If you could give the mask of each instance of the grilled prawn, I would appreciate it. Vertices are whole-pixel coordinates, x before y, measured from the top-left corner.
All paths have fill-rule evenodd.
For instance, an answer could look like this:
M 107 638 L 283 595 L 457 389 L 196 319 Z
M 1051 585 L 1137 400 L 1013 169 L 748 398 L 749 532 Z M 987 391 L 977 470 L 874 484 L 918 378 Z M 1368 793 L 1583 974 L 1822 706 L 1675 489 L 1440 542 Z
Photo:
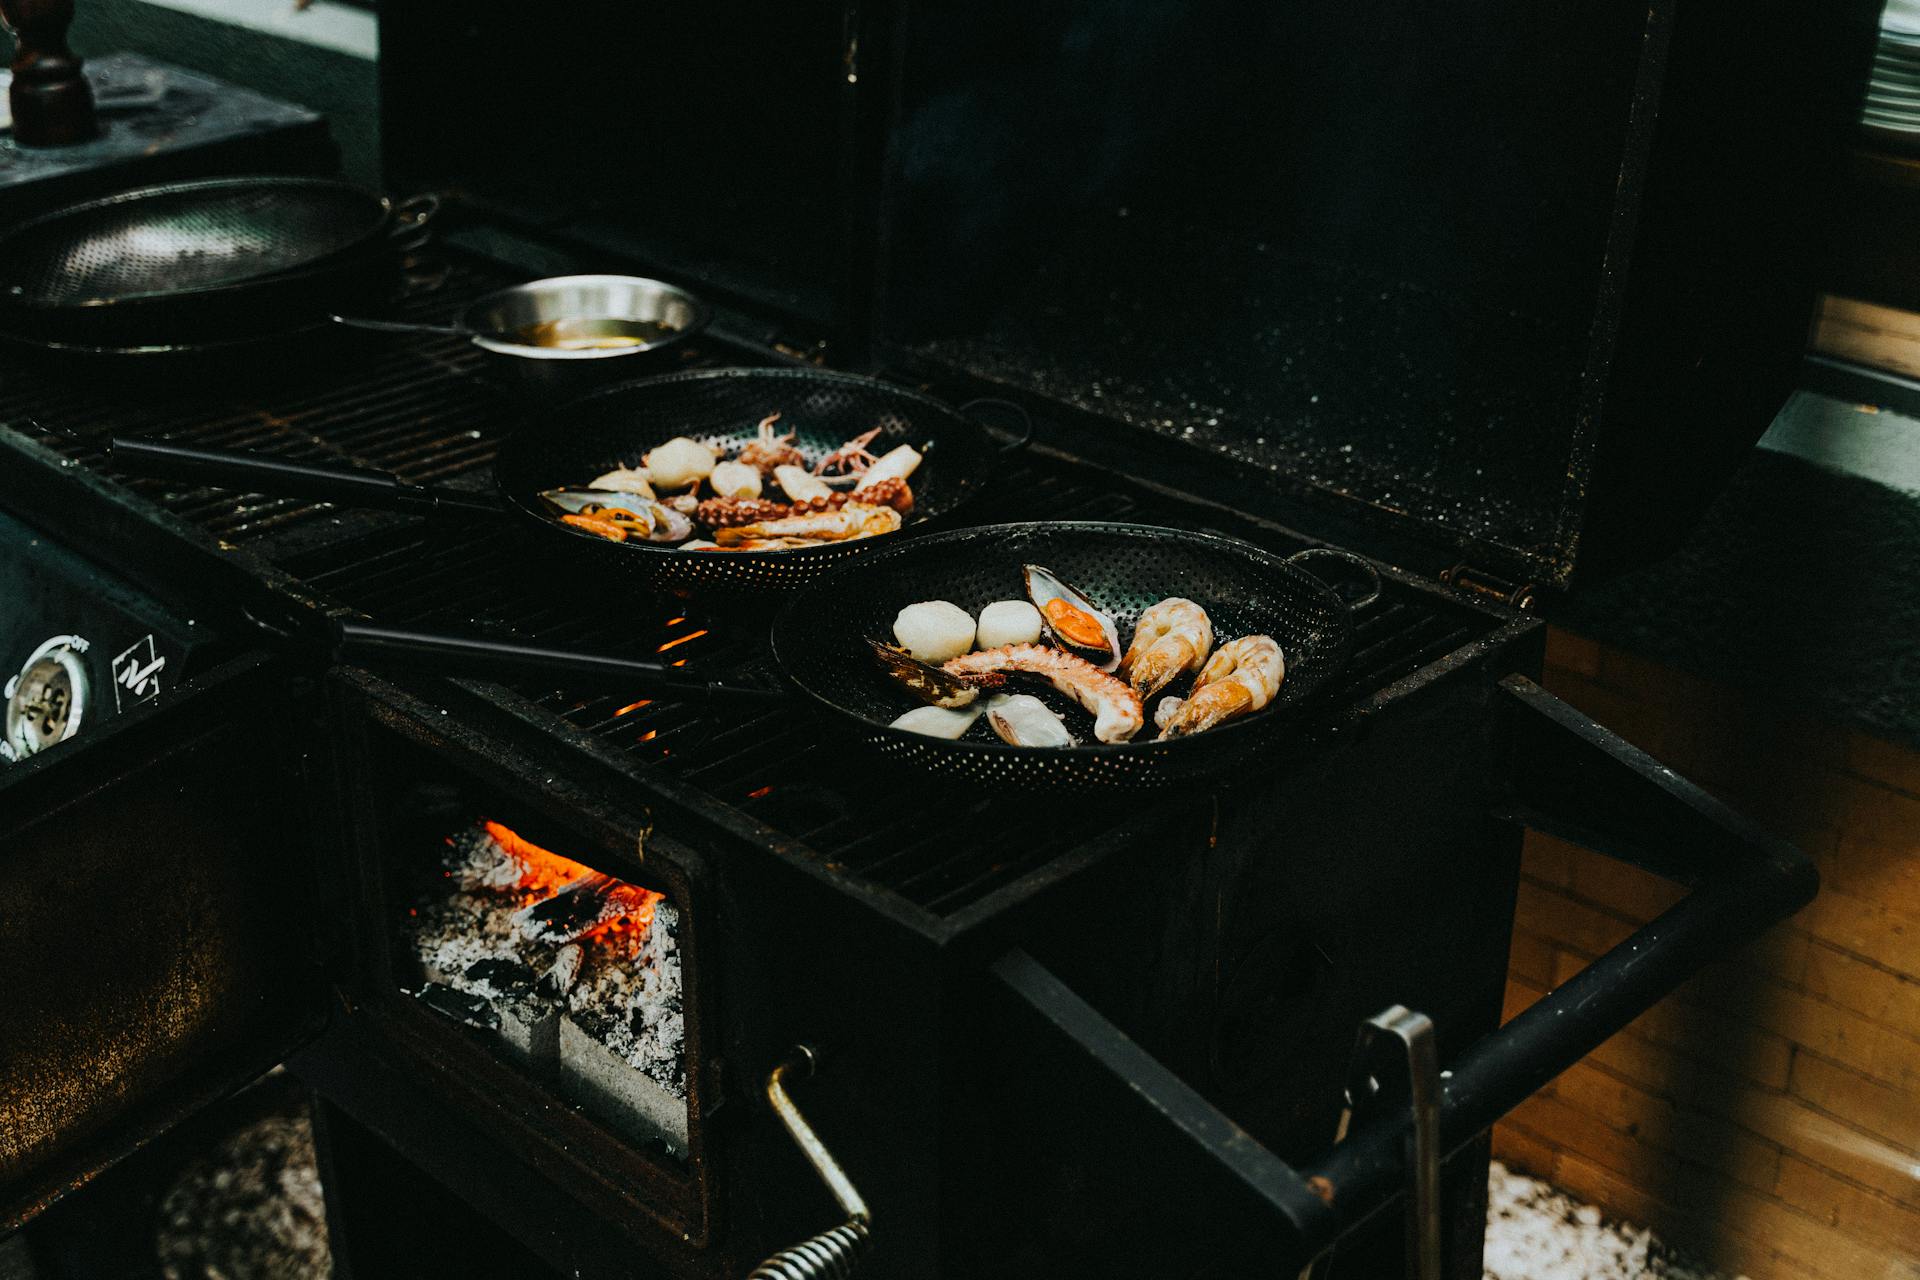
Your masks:
M 1160 601 L 1142 613 L 1118 671 L 1144 700 L 1152 698 L 1181 674 L 1200 669 L 1213 647 L 1213 626 L 1203 607 L 1190 600 L 1176 597 Z
M 1095 716 L 1095 737 L 1104 742 L 1121 742 L 1130 739 L 1144 725 L 1143 701 L 1128 685 L 1073 654 L 1034 644 L 1015 644 L 956 657 L 940 667 L 946 673 L 957 676 L 1019 672 L 1040 676 Z
M 1202 732 L 1232 718 L 1264 708 L 1278 692 L 1286 671 L 1281 646 L 1270 636 L 1256 635 L 1237 639 L 1222 645 L 1204 665 L 1188 698 L 1169 716 L 1159 736 L 1164 739 Z

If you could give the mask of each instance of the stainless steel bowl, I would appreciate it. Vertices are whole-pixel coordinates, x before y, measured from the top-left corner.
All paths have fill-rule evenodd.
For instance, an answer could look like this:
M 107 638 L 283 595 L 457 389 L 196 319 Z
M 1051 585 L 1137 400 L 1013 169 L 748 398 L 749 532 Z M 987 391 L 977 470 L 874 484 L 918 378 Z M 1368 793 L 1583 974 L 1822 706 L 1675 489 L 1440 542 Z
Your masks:
M 568 390 L 632 375 L 633 365 L 624 362 L 657 351 L 702 330 L 709 321 L 709 308 L 692 294 L 659 280 L 619 275 L 592 274 L 540 279 L 500 290 L 473 302 L 460 316 L 461 327 L 481 331 L 470 340 L 489 354 L 489 364 L 517 383 L 535 390 Z

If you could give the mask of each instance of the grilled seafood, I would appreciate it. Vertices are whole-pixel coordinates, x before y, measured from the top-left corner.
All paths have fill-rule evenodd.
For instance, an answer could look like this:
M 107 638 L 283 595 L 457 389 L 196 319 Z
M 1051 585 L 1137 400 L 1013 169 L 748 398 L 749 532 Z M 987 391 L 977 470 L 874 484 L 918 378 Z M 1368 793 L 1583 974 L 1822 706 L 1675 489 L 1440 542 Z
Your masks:
M 793 516 L 837 510 L 854 500 L 854 495 L 829 492 L 826 496 L 816 499 L 783 503 L 762 499 L 711 498 L 702 501 L 695 507 L 694 514 L 699 523 L 714 529 L 746 525 Z M 896 480 L 883 483 L 858 496 L 858 501 L 876 506 L 890 506 L 904 514 L 913 506 L 913 495 L 904 481 Z
M 1039 611 L 1027 601 L 1006 600 L 990 603 L 981 610 L 978 620 L 976 642 L 980 648 L 995 648 L 1010 644 L 1031 643 L 1040 639 L 1045 628 Z
M 857 475 L 863 473 L 878 459 L 866 447 L 880 434 L 881 428 L 877 427 L 851 439 L 823 457 L 813 470 L 814 476 L 837 475 Z
M 769 415 L 758 424 L 758 439 L 744 446 L 735 460 L 765 475 L 773 476 L 783 466 L 804 466 L 804 456 L 794 444 L 795 433 L 791 432 L 776 436 L 773 427 L 782 415 L 777 412 Z
M 1006 675 L 996 671 L 958 673 L 918 661 L 903 650 L 877 641 L 869 641 L 872 651 L 887 674 L 924 702 L 937 707 L 953 708 L 967 706 L 976 701 L 983 690 L 1004 686 Z
M 822 539 L 795 537 L 775 538 L 751 538 L 725 545 L 708 542 L 682 544 L 681 549 L 710 550 L 724 552 L 741 552 L 787 550 L 815 546 L 830 545 Z
M 746 525 L 716 530 L 715 539 L 722 546 L 734 545 L 745 541 L 770 538 L 799 537 L 838 541 L 865 535 L 893 532 L 901 526 L 901 515 L 893 508 L 850 502 L 837 511 L 784 517 Z
M 661 542 L 678 542 L 692 535 L 692 521 L 665 504 L 634 494 L 591 489 L 555 489 L 542 492 L 539 497 L 558 517 L 561 522 L 615 541 L 633 539 Z
M 998 695 L 987 702 L 986 713 L 989 725 L 1001 739 L 1011 745 L 1030 747 L 1065 747 L 1075 745 L 1075 740 L 1059 715 L 1038 698 L 1027 694 Z
M 1184 705 L 1186 700 L 1170 695 L 1160 700 L 1153 711 L 1153 720 L 1156 728 L 1164 731 L 1168 725 Z
M 716 495 L 721 498 L 752 499 L 758 498 L 762 491 L 761 471 L 741 461 L 724 461 L 715 465 L 707 481 Z
M 934 737 L 956 740 L 964 735 L 978 719 L 981 712 L 981 705 L 977 701 L 971 705 L 959 708 L 950 708 L 934 705 L 916 707 L 890 722 L 890 727 Z
M 864 472 L 854 488 L 855 494 L 862 494 L 878 484 L 891 480 L 907 480 L 923 460 L 923 455 L 910 445 L 903 444 L 896 447 L 870 465 Z
M 651 486 L 649 473 L 643 468 L 633 468 L 622 466 L 608 471 L 595 478 L 589 486 L 594 489 L 630 493 L 650 499 L 656 496 Z
M 934 663 L 943 662 L 971 651 L 974 646 L 976 626 L 973 616 L 950 601 L 937 600 L 914 603 L 900 610 L 893 624 L 894 637 L 903 648 L 918 660 Z
M 1144 699 L 1153 697 L 1181 674 L 1200 669 L 1212 648 L 1213 627 L 1204 609 L 1193 601 L 1172 596 L 1143 611 L 1118 671 Z
M 1256 635 L 1237 639 L 1222 645 L 1204 665 L 1187 699 L 1169 717 L 1159 736 L 1164 739 L 1205 731 L 1234 717 L 1264 708 L 1279 690 L 1285 674 L 1284 656 L 1278 643 L 1270 636 Z
M 902 444 L 877 457 L 869 447 L 885 428 L 876 426 L 831 451 L 810 471 L 795 432 L 777 433 L 778 411 L 758 422 L 756 436 L 729 459 L 705 441 L 685 436 L 671 438 L 643 455 L 638 466 L 619 461 L 596 477 L 592 487 L 554 489 L 540 495 L 557 521 L 608 540 L 682 544 L 686 550 L 776 551 L 859 539 L 897 531 L 916 504 L 907 480 L 923 459 L 918 449 Z
M 652 482 L 665 489 L 674 490 L 696 486 L 710 475 L 717 461 L 716 453 L 710 446 L 683 436 L 672 439 L 650 451 L 643 460 Z
M 1132 737 L 1144 724 L 1144 708 L 1141 699 L 1127 684 L 1071 653 L 1032 644 L 1015 644 L 953 658 L 939 670 L 960 677 L 1017 672 L 1043 677 L 1058 691 L 1070 697 L 1095 716 L 1095 735 L 1101 742 L 1123 742 Z
M 834 491 L 825 481 L 814 476 L 798 463 L 777 466 L 772 474 L 789 500 L 795 503 L 834 496 Z
M 1113 672 L 1120 663 L 1121 649 L 1114 621 L 1082 593 L 1044 567 L 1029 564 L 1022 567 L 1029 599 L 1042 615 L 1048 630 L 1063 649 L 1090 662 L 1103 672 Z

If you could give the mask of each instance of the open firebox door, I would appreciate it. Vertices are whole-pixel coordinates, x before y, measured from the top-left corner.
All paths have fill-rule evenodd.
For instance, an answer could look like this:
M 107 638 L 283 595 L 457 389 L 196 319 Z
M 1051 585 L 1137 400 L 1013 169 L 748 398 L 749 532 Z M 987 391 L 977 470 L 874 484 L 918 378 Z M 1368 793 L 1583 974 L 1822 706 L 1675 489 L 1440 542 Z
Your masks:
M 234 659 L 172 687 L 83 737 L 15 764 L 0 774 L 0 1025 L 0 1236 L 17 1228 L 130 1152 L 274 1065 L 319 1029 L 325 1004 L 314 953 L 314 923 L 321 908 L 301 827 L 296 698 L 287 666 L 250 655 Z
M 1430 1024 L 1418 1012 L 1391 1008 L 1362 1026 L 1338 1142 L 1306 1158 L 1288 1160 L 1260 1144 L 1019 945 L 992 960 L 987 1018 L 1009 1032 L 987 1041 L 971 1071 L 1001 1119 L 982 1164 L 997 1171 L 1002 1213 L 986 1233 L 1017 1274 L 1065 1274 L 1073 1266 L 1098 1267 L 1102 1274 L 1293 1276 L 1403 1197 L 1408 1209 L 1408 1275 L 1427 1280 L 1443 1275 L 1437 1184 L 1443 1162 L 1718 955 L 1754 937 L 1811 899 L 1818 879 L 1809 860 L 1525 678 L 1511 675 L 1497 686 L 1513 721 L 1510 792 L 1494 804 L 1495 817 L 1577 843 L 1690 886 L 1689 896 L 1488 1037 L 1453 1052 L 1440 1071 Z M 1110 1241 L 1064 1240 L 1049 1232 L 1049 1202 L 1065 1217 L 1061 1196 L 1108 1206 L 1109 1221 L 1133 1226 Z M 1043 1055 L 994 1052 L 994 1046 L 1043 1046 Z M 1336 1280 L 1359 1280 L 1336 1256 L 1331 1271 Z M 1461 1176 L 1481 1176 L 1485 1165 L 1467 1160 Z

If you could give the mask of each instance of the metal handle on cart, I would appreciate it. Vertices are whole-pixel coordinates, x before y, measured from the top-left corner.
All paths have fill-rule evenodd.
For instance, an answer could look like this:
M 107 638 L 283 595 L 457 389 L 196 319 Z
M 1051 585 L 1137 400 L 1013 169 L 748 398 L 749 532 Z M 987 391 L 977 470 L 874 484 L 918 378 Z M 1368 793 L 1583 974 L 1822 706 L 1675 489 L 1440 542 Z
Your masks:
M 1378 1079 L 1369 1068 L 1389 1040 L 1398 1042 L 1405 1056 L 1411 1123 L 1406 1140 L 1409 1183 L 1407 1251 L 1411 1280 L 1441 1280 L 1439 1108 L 1439 1065 L 1434 1025 L 1426 1015 L 1395 1005 L 1363 1023 L 1359 1030 L 1348 1089 L 1349 1115 L 1365 1106 L 1378 1091 Z
M 751 1272 L 746 1280 L 843 1280 L 851 1275 L 871 1241 L 871 1214 L 861 1194 L 808 1122 L 785 1087 L 790 1073 L 811 1076 L 817 1067 L 814 1052 L 806 1045 L 798 1045 L 788 1060 L 775 1067 L 766 1081 L 766 1098 L 794 1141 L 846 1215 L 847 1221 L 770 1257 Z
M 1457 1054 L 1415 1125 L 1411 1151 L 1403 1118 L 1369 1119 L 1315 1160 L 1296 1167 L 1261 1145 L 1023 949 L 1013 947 L 990 970 L 1015 1007 L 1037 1016 L 1137 1115 L 1143 1111 L 1196 1155 L 1212 1186 L 1205 1196 L 1186 1184 L 1187 1200 L 1243 1206 L 1271 1233 L 1284 1275 L 1293 1273 L 1399 1199 L 1413 1177 L 1417 1206 L 1427 1166 L 1456 1152 L 1715 958 L 1756 936 L 1812 899 L 1819 877 L 1805 856 L 1522 676 L 1515 675 L 1496 686 L 1513 714 L 1512 793 L 1494 805 L 1494 817 L 1552 834 L 1690 886 L 1688 896 L 1495 1031 Z

